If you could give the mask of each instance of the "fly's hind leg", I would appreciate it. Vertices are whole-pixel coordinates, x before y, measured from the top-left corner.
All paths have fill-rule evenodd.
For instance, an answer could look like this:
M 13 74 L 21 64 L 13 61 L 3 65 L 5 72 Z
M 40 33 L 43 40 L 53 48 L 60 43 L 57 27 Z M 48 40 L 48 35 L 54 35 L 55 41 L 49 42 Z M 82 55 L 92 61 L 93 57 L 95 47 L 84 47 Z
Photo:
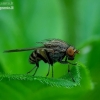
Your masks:
M 32 72 L 36 67 L 37 66 L 34 67 L 29 71 L 26 73 L 28 74 Z
M 27 74 L 31 73 L 36 67 L 36 69 L 34 73 L 33 76 L 36 74 L 37 70 L 39 67 L 39 62 L 36 62 L 35 68 L 34 66 L 30 71 L 27 72 Z
M 36 69 L 33 75 L 31 76 L 34 76 L 36 74 L 37 70 L 39 67 L 36 66 L 34 67 L 29 71 L 28 70 L 27 74 L 31 73 L 36 67 Z
M 39 67 L 36 66 L 36 69 L 33 75 L 32 75 L 33 77 L 36 73 Z
M 39 62 L 36 62 L 36 69 L 33 75 L 32 75 L 33 77 L 36 73 L 39 67 Z

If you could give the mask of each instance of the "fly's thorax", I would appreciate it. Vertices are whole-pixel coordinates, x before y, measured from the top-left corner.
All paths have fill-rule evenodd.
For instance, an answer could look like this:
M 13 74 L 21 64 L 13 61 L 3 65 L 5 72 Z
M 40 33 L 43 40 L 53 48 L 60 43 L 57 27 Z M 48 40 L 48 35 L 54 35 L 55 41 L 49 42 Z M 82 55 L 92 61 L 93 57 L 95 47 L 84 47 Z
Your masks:
M 64 52 L 54 51 L 53 53 L 49 53 L 49 56 L 52 61 L 55 62 L 59 61 L 59 60 L 64 58 L 65 54 Z

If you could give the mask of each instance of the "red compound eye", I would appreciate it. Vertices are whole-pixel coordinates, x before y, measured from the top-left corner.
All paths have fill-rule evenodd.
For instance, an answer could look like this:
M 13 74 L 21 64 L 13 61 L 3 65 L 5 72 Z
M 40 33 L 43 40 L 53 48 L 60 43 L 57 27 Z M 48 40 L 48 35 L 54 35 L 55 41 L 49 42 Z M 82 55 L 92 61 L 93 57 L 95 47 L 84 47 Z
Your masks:
M 69 56 L 73 56 L 74 54 L 74 52 L 73 47 L 69 47 L 66 52 Z

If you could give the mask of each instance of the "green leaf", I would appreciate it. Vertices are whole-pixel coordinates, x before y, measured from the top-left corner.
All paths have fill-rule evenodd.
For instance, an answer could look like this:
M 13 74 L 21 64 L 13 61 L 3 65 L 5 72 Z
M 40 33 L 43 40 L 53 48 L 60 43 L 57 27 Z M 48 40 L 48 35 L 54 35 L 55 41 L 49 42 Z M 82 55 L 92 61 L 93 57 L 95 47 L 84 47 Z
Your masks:
M 67 95 L 65 96 L 71 95 L 74 93 L 74 95 L 78 95 L 80 92 L 81 94 L 87 91 L 92 89 L 91 81 L 88 70 L 86 68 L 83 64 L 78 62 L 77 66 L 73 67 L 72 66 L 71 72 L 75 81 L 74 83 L 68 74 L 60 78 L 54 79 L 56 78 L 49 78 L 36 76 L 34 77 L 30 75 L 20 74 L 0 74 L 0 87 L 2 91 L 1 93 L 0 91 L 0 98 L 1 100 L 5 100 L 6 98 L 3 94 L 4 92 L 8 99 L 15 99 L 15 98 L 20 100 L 24 99 L 25 100 L 29 99 L 30 100 L 38 98 L 37 100 L 43 99 L 47 99 L 49 96 L 44 94 L 46 93 L 46 92 L 52 96 L 56 93 L 57 97 L 59 97 L 59 95 Z M 38 95 L 38 94 L 40 94 L 39 98 Z M 31 99 L 30 97 L 31 94 Z M 63 97 L 65 98 L 67 97 Z M 54 92 L 51 92 L 52 91 Z
M 72 68 L 72 72 L 71 72 L 74 78 L 75 82 L 72 81 L 71 76 L 70 78 L 68 74 L 63 76 L 64 77 L 58 78 L 50 78 L 38 76 L 34 76 L 34 78 L 32 75 L 22 74 L 17 75 L 19 74 L 10 74 L 12 75 L 8 74 L 0 75 L 1 81 L 2 79 L 8 81 L 6 80 L 11 80 L 9 81 L 14 80 L 20 80 L 21 81 L 22 80 L 33 81 L 37 80 L 41 82 L 42 83 L 53 86 L 60 87 L 64 87 L 69 88 L 80 85 L 80 78 L 81 80 L 80 74 L 79 67 L 83 67 L 85 66 L 80 63 L 79 63 L 74 67 Z

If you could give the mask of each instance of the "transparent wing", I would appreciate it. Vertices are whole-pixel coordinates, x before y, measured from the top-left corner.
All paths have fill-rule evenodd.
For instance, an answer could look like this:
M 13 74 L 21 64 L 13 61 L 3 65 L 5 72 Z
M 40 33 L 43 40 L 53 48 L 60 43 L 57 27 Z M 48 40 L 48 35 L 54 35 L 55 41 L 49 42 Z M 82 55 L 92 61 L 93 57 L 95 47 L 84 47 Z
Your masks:
M 63 48 L 64 47 L 65 48 L 69 46 L 67 43 L 62 40 L 58 39 L 53 39 L 49 40 L 51 39 L 46 39 L 46 42 L 43 43 L 45 47 L 62 47 Z
M 35 50 L 39 48 L 43 48 L 42 47 L 38 47 L 36 48 L 28 48 L 18 49 L 6 50 L 5 49 L 4 53 L 16 52 L 20 52 L 25 51 Z

